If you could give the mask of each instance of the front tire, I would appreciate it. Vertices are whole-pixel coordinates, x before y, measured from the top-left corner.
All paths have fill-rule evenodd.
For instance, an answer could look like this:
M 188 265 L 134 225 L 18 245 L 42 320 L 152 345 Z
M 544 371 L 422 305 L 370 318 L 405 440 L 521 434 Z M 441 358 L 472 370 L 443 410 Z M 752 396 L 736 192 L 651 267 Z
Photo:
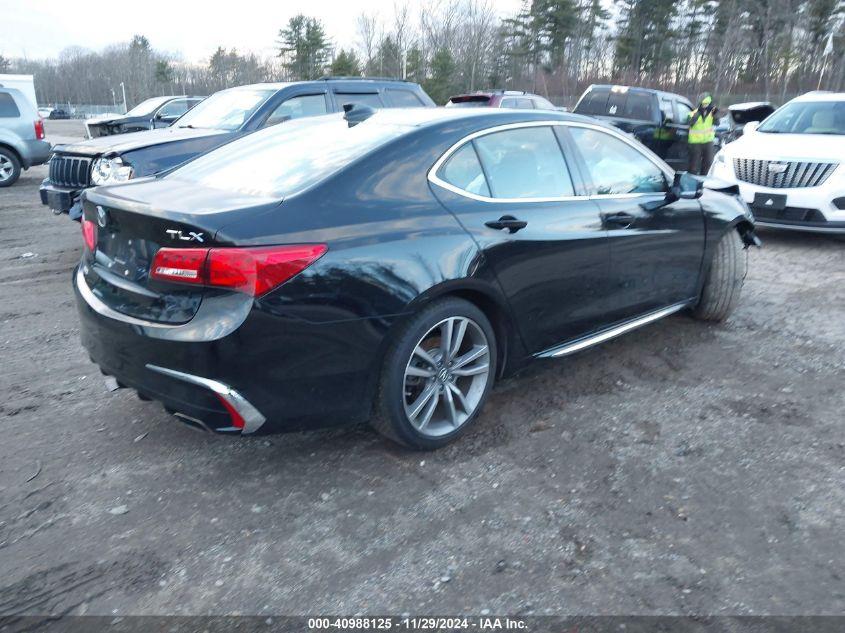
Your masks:
M 14 184 L 19 178 L 21 171 L 21 165 L 16 155 L 11 151 L 5 148 L 0 147 L 0 187 L 8 187 Z
M 716 321 L 723 321 L 730 315 L 738 302 L 747 271 L 747 259 L 742 240 L 737 230 L 731 229 L 721 238 L 716 247 L 698 304 L 692 309 L 693 316 L 701 320 Z
M 493 328 L 484 313 L 470 302 L 457 298 L 447 298 L 427 306 L 410 320 L 397 335 L 385 356 L 372 425 L 386 437 L 406 447 L 419 450 L 431 450 L 445 445 L 460 436 L 478 416 L 491 390 L 496 373 L 497 348 Z

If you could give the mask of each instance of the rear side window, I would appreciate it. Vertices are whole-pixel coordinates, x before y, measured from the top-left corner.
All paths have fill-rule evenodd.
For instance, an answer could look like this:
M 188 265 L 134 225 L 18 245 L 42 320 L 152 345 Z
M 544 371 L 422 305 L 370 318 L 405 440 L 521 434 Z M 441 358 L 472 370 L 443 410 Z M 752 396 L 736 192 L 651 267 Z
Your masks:
M 537 198 L 551 198 L 575 195 L 573 184 L 560 147 L 551 127 L 528 127 L 492 133 L 473 140 L 482 164 L 489 180 L 488 184 L 493 197 L 514 199 Z
M 580 114 L 594 115 L 606 113 L 609 92 L 606 90 L 591 90 L 583 96 L 577 105 L 574 111 Z
M 11 94 L 7 93 L 0 93 L 0 117 L 7 118 L 16 118 L 20 116 L 20 112 Z
M 337 92 L 336 97 L 339 105 L 350 103 L 361 104 L 375 108 L 379 108 L 383 107 L 383 104 L 378 93 L 347 93 Z
M 453 154 L 441 169 L 438 175 L 445 181 L 462 190 L 481 196 L 490 197 L 490 193 L 478 156 L 471 142 L 466 144 Z
M 587 167 L 597 194 L 608 195 L 617 195 L 635 193 L 666 192 L 667 182 L 663 171 L 652 161 L 629 144 L 607 133 L 573 126 L 570 131 Z
M 402 89 L 387 88 L 386 93 L 387 99 L 390 107 L 424 107 L 425 104 L 420 100 L 418 96 L 411 91 Z

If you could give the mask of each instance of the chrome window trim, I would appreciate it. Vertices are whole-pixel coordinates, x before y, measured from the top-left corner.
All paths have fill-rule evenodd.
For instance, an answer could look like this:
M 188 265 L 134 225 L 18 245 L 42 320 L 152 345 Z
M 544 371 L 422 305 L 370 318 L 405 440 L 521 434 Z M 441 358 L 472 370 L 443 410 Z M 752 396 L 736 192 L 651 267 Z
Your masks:
M 660 159 L 646 148 L 618 130 L 583 122 L 552 120 L 539 120 L 505 124 L 474 132 L 464 137 L 447 149 L 430 168 L 427 174 L 428 181 L 452 192 L 467 198 L 483 202 L 512 204 L 517 203 L 538 203 L 601 199 L 626 199 L 658 195 L 665 195 L 661 192 L 644 192 L 621 194 L 593 194 L 581 196 L 576 195 L 552 197 L 524 198 L 495 198 L 471 193 L 441 179 L 437 174 L 440 169 L 450 157 L 464 145 L 479 137 L 506 130 L 536 127 L 562 126 L 586 128 L 605 133 L 624 142 L 651 162 L 663 172 L 670 184 L 673 180 L 675 172 L 667 165 L 661 163 Z

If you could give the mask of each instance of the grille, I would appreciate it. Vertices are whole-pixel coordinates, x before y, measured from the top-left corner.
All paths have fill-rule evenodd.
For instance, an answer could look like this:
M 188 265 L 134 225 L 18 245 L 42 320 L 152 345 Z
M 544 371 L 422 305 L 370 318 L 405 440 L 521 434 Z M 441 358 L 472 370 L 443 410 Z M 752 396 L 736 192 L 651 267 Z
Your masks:
M 734 158 L 734 165 L 735 172 L 738 179 L 752 184 L 773 188 L 793 188 L 814 187 L 823 184 L 836 168 L 839 163 L 816 162 L 780 161 Z M 770 165 L 778 166 L 771 170 Z
M 88 187 L 90 183 L 90 173 L 91 159 L 87 158 L 55 155 L 51 158 L 49 165 L 49 180 L 56 185 L 70 187 Z

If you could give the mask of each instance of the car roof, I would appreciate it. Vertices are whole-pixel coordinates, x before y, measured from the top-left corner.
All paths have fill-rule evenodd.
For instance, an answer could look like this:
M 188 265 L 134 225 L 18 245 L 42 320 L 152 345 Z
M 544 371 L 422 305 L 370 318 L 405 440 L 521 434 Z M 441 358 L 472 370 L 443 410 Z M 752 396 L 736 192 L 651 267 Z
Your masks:
M 845 101 L 845 92 L 819 91 L 814 91 L 795 97 L 792 101 L 800 101 L 804 102 L 809 101 Z
M 405 80 L 393 78 L 371 77 L 354 77 L 339 76 L 335 77 L 323 77 L 319 79 L 288 82 L 265 82 L 245 85 L 224 89 L 233 91 L 240 90 L 270 89 L 279 90 L 291 86 L 320 83 L 339 82 L 371 83 L 375 84 L 380 83 L 394 83 L 415 86 L 415 83 Z
M 473 92 L 461 93 L 452 96 L 450 99 L 457 98 L 477 96 L 487 96 L 489 97 L 495 95 L 514 96 L 537 97 L 546 98 L 536 94 L 524 91 L 499 89 L 493 89 L 491 90 L 481 90 Z
M 512 123 L 536 121 L 561 121 L 582 122 L 607 127 L 611 127 L 591 117 L 565 112 L 549 110 L 518 110 L 479 108 L 392 108 L 376 110 L 371 118 L 377 123 L 413 127 L 425 127 L 453 121 L 467 121 L 476 120 L 480 122 L 487 118 L 495 121 L 496 125 Z
M 637 92 L 655 94 L 662 96 L 679 98 L 689 102 L 689 99 L 682 95 L 661 90 L 637 86 L 630 86 L 619 84 L 593 84 L 589 86 L 587 90 L 593 90 L 597 89 L 608 90 L 621 90 L 631 92 Z

